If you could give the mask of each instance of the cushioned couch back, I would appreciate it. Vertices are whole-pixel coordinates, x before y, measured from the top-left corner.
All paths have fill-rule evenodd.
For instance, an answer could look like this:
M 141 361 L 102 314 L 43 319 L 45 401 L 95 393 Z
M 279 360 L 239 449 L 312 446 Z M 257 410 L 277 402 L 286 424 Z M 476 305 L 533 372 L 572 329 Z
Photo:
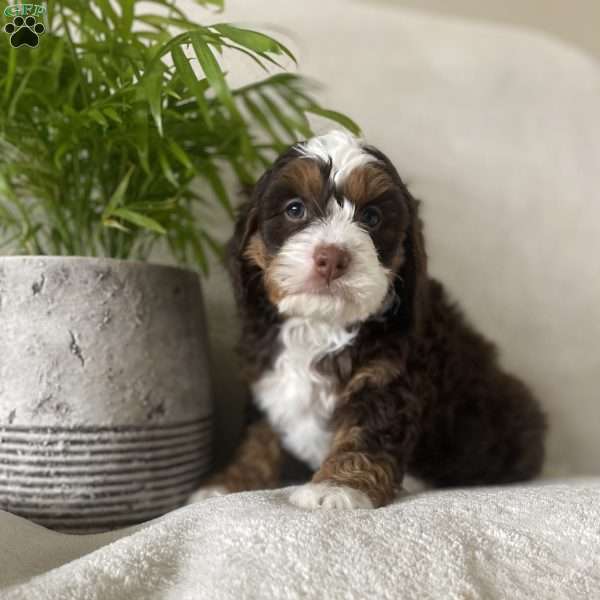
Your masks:
M 290 33 L 303 72 L 326 84 L 320 95 L 324 102 L 353 116 L 362 125 L 365 136 L 391 156 L 413 193 L 421 199 L 432 274 L 444 281 L 475 322 L 488 336 L 498 341 L 504 365 L 522 376 L 538 393 L 551 417 L 549 452 L 551 471 L 600 473 L 600 293 L 600 68 L 577 50 L 536 33 L 500 26 L 435 17 L 395 8 L 392 3 L 302 0 L 227 0 L 228 10 L 214 20 L 234 20 L 261 27 L 271 23 Z M 233 332 L 223 298 L 228 296 L 223 277 L 216 273 L 208 287 L 217 360 L 226 376 L 217 377 L 216 387 L 225 406 L 232 407 L 241 388 L 231 382 L 230 355 Z M 188 3 L 188 10 L 206 21 L 206 13 Z M 238 68 L 240 78 L 249 76 Z

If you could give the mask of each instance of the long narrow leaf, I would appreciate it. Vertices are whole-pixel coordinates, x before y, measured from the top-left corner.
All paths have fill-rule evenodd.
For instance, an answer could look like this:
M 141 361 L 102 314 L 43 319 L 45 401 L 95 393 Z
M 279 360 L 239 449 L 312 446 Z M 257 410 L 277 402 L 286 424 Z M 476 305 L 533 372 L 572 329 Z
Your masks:
M 214 126 L 204 94 L 206 89 L 198 80 L 190 64 L 181 47 L 177 46 L 171 50 L 171 55 L 177 71 L 184 82 L 192 93 L 198 106 L 199 111 L 209 127 Z
M 223 183 L 216 167 L 210 163 L 208 163 L 204 166 L 203 173 L 204 177 L 207 179 L 219 202 L 230 216 L 234 217 L 234 211 L 232 206 L 226 189 Z
M 189 171 L 194 171 L 194 166 L 187 154 L 176 141 L 172 139 L 168 141 L 168 147 L 172 155 Z
M 162 149 L 159 149 L 158 153 L 159 155 L 159 162 L 163 173 L 165 177 L 173 187 L 177 188 L 179 184 L 166 155 Z
M 357 123 L 345 115 L 339 112 L 315 106 L 306 109 L 307 112 L 320 116 L 332 121 L 336 122 L 344 127 L 354 134 L 359 136 L 360 132 L 360 128 Z
M 294 120 L 287 116 L 276 103 L 265 93 L 258 94 L 270 113 L 279 124 L 282 129 L 288 134 L 290 141 L 294 141 L 297 137 L 296 130 L 296 126 Z
M 103 219 L 109 218 L 114 212 L 117 207 L 123 204 L 126 192 L 135 167 L 131 166 L 112 195 L 103 213 Z
M 151 71 L 146 73 L 142 81 L 142 84 L 146 94 L 146 98 L 149 105 L 151 114 L 161 137 L 163 136 L 162 107 L 162 94 L 164 66 L 159 60 Z
M 212 26 L 212 28 L 236 43 L 260 54 L 265 54 L 286 55 L 295 63 L 297 63 L 295 56 L 288 48 L 273 38 L 265 34 L 231 25 L 226 23 L 222 23 Z
M 263 128 L 275 143 L 281 146 L 285 145 L 283 141 L 272 126 L 268 118 L 264 113 L 252 99 L 249 94 L 244 97 L 244 104 L 252 116 Z
M 239 114 L 236 107 L 230 90 L 226 82 L 224 74 L 211 49 L 202 34 L 192 30 L 189 35 L 195 53 L 206 77 L 217 96 L 228 109 L 231 115 L 239 119 Z
M 165 234 L 166 231 L 162 225 L 152 218 L 126 208 L 118 208 L 113 211 L 112 215 L 117 217 L 133 224 L 139 227 L 161 234 Z

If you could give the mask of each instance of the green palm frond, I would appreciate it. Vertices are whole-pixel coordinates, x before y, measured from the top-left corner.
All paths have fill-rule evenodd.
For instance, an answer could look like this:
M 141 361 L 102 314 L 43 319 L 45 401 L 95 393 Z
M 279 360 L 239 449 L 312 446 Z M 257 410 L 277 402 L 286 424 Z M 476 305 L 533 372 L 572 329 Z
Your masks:
M 347 116 L 323 107 L 310 95 L 308 82 L 280 67 L 295 62 L 292 51 L 271 36 L 225 23 L 207 26 L 191 21 L 176 5 L 176 1 L 95 0 L 85 3 L 74 0 L 48 2 L 47 29 L 36 49 L 10 47 L 8 35 L 0 35 L 0 250 L 11 244 L 20 252 L 146 258 L 157 240 L 165 239 L 178 262 L 205 267 L 207 251 L 221 252 L 218 243 L 197 216 L 198 205 L 233 215 L 232 191 L 251 184 L 268 162 L 287 145 L 312 135 L 309 115 L 317 115 L 356 132 L 359 128 Z M 242 87 L 231 86 L 223 52 L 236 52 L 266 71 L 265 77 Z M 200 0 L 207 8 L 222 9 L 221 0 Z M 225 173 L 232 173 L 234 186 L 225 184 Z M 156 5 L 157 13 L 141 8 Z

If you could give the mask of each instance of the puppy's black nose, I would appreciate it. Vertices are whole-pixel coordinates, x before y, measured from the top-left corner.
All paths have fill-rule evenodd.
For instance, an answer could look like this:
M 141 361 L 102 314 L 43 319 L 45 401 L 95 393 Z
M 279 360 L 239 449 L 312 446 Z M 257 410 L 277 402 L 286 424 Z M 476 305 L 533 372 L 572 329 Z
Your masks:
M 313 257 L 314 259 L 315 271 L 329 283 L 330 282 L 340 277 L 347 271 L 351 258 L 348 251 L 338 246 L 330 244 L 327 245 L 323 244 L 316 247 Z

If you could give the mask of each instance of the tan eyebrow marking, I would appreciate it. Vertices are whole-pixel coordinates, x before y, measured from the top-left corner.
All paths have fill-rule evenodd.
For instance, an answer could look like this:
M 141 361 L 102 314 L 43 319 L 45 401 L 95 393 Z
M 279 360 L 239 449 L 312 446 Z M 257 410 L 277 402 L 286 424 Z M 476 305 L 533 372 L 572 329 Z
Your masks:
M 288 183 L 299 196 L 306 200 L 318 201 L 323 192 L 324 181 L 320 167 L 316 161 L 305 158 L 299 158 L 291 162 L 282 169 L 280 176 L 284 181 Z
M 344 183 L 343 190 L 344 196 L 356 205 L 361 206 L 368 203 L 387 191 L 394 188 L 394 182 L 388 173 L 383 169 L 376 165 L 368 164 L 368 165 L 354 169 L 348 176 Z

